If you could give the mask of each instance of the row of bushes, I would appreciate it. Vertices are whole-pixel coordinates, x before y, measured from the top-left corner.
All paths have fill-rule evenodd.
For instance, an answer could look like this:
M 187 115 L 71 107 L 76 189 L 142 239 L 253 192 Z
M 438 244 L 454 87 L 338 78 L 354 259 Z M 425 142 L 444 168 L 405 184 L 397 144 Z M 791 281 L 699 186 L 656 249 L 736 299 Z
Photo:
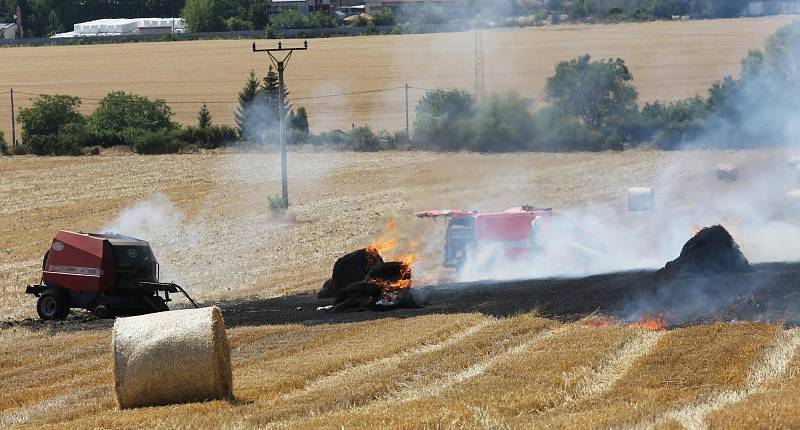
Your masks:
M 22 127 L 22 145 L 14 148 L 15 153 L 29 153 L 39 155 L 79 155 L 86 147 L 108 147 L 122 145 L 130 146 L 135 152 L 146 154 L 168 153 L 175 152 L 187 147 L 216 148 L 238 139 L 238 130 L 224 125 L 218 126 L 211 124 L 211 115 L 205 105 L 198 115 L 200 125 L 183 127 L 172 121 L 173 112 L 163 100 L 154 100 L 121 92 L 112 92 L 102 99 L 93 113 L 87 117 L 80 113 L 81 99 L 65 95 L 41 95 L 34 101 L 32 106 L 21 110 L 18 119 Z

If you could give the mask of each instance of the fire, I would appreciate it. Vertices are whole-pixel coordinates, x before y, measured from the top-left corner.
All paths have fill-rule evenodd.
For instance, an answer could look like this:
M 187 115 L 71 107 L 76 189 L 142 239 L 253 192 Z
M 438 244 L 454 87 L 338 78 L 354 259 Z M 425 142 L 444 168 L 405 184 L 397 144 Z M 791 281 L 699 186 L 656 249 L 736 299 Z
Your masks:
M 410 288 L 414 286 L 414 282 L 411 278 L 413 265 L 420 258 L 417 252 L 420 242 L 412 242 L 403 248 L 407 249 L 407 254 L 398 256 L 391 258 L 385 258 L 398 248 L 397 229 L 397 225 L 395 221 L 391 220 L 384 225 L 383 232 L 375 243 L 367 248 L 368 252 L 373 252 L 380 253 L 386 261 L 399 261 L 401 265 L 399 280 L 391 281 L 376 279 L 371 279 L 369 282 L 382 288 L 384 294 L 384 298 L 388 301 L 396 300 L 398 291 Z
M 634 326 L 649 330 L 658 331 L 662 331 L 667 329 L 667 325 L 665 320 L 662 316 L 650 315 L 649 314 L 644 316 L 641 320 L 633 323 Z
M 609 316 L 599 316 L 583 324 L 585 328 L 597 328 L 622 325 L 626 324 L 630 326 L 655 331 L 661 331 L 667 329 L 666 319 L 662 316 L 646 314 L 640 319 L 635 321 L 625 322 L 617 318 Z
M 600 316 L 589 321 L 584 324 L 585 327 L 590 328 L 597 328 L 618 325 L 620 324 L 620 321 L 612 317 L 604 316 Z
M 384 225 L 384 231 L 373 246 L 379 253 L 383 254 L 391 251 L 397 248 L 398 243 L 396 238 L 397 234 L 396 235 L 397 226 L 395 220 L 391 220 Z

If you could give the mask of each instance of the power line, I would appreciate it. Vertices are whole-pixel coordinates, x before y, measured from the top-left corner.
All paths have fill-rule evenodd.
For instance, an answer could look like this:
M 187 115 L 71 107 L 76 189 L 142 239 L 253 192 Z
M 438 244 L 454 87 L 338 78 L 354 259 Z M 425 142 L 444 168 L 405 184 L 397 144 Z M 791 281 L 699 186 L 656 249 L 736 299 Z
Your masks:
M 169 104 L 233 104 L 237 101 L 205 101 L 201 100 L 195 101 L 171 101 L 163 99 L 157 98 L 155 99 L 159 100 L 163 100 Z M 48 96 L 52 94 L 35 93 L 23 92 L 19 91 L 15 91 L 16 94 L 20 94 L 24 95 L 40 97 L 41 96 Z M 102 101 L 105 99 L 97 98 L 92 98 L 76 96 L 80 101 L 97 102 Z M 1 94 L 6 94 L 9 92 L 0 93 Z
M 328 94 L 317 96 L 299 97 L 291 98 L 291 101 L 311 100 L 347 96 L 385 92 L 405 89 L 403 85 L 398 87 L 394 87 L 370 90 L 358 91 L 342 93 Z M 237 101 L 206 101 L 200 100 L 196 101 L 176 100 L 170 100 L 157 98 L 157 100 L 162 100 L 166 103 L 172 105 L 185 104 L 196 105 L 200 104 L 215 105 L 226 105 L 237 104 Z M 15 91 L 16 94 L 40 97 L 41 96 L 48 96 L 53 94 L 35 93 L 25 92 L 19 91 Z M 75 96 L 83 102 L 97 102 L 102 101 L 105 99 Z M 432 91 L 431 89 L 413 86 L 409 85 L 408 88 L 423 91 Z M 0 92 L 0 95 L 9 94 L 7 90 L 6 92 Z
M 348 93 L 332 94 L 318 96 L 314 96 L 297 98 L 292 98 L 292 101 L 308 100 L 315 99 L 327 98 L 345 96 L 363 94 L 376 93 L 397 90 L 405 88 L 401 86 L 402 87 L 396 87 L 381 89 L 361 91 L 351 92 Z

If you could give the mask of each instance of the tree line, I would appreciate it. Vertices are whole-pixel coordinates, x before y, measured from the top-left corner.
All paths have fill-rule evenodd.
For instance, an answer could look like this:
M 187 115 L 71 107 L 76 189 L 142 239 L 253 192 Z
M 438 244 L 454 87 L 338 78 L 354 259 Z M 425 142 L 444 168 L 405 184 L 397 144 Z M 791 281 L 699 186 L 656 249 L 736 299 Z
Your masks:
M 800 32 L 800 21 L 783 27 L 768 38 L 763 50 L 751 50 L 742 61 L 739 79 L 728 76 L 712 84 L 705 94 L 676 101 L 639 104 L 633 75 L 623 59 L 594 60 L 588 55 L 558 63 L 545 88 L 547 104 L 535 107 L 532 101 L 513 93 L 492 96 L 480 101 L 464 90 L 429 90 L 417 104 L 413 136 L 373 130 L 367 126 L 312 135 L 309 130 L 309 115 L 302 106 L 296 109 L 286 101 L 281 110 L 277 75 L 271 67 L 262 79 L 252 71 L 238 96 L 238 106 L 234 114 L 236 127 L 214 125 L 206 106 L 198 113 L 198 125 L 182 127 L 172 120 L 173 113 L 166 102 L 119 92 L 109 93 L 88 118 L 80 113 L 80 98 L 62 95 L 40 96 L 17 116 L 22 127 L 22 144 L 15 151 L 39 154 L 80 154 L 91 148 L 125 145 L 140 153 L 162 153 L 194 148 L 214 148 L 226 145 L 271 145 L 277 142 L 279 112 L 284 111 L 289 144 L 331 144 L 338 148 L 365 151 L 400 148 L 415 148 L 440 151 L 508 152 L 513 151 L 585 151 L 618 150 L 645 145 L 667 150 L 687 147 L 738 148 L 779 145 L 796 140 L 799 129 L 795 117 L 800 108 Z M 0 133 L 0 150 L 9 151 Z
M 272 32 L 287 28 L 328 28 L 344 25 L 371 26 L 395 26 L 398 33 L 415 33 L 423 25 L 440 24 L 471 20 L 477 18 L 502 25 L 514 25 L 514 18 L 522 16 L 535 16 L 539 19 L 566 14 L 573 22 L 591 19 L 603 21 L 641 21 L 671 18 L 676 15 L 689 15 L 699 18 L 737 17 L 747 5 L 748 0 L 628 0 L 622 8 L 602 9 L 598 0 L 549 0 L 545 2 L 534 0 L 506 0 L 487 2 L 467 0 L 457 8 L 444 8 L 433 3 L 428 3 L 395 16 L 390 12 L 379 13 L 368 19 L 363 17 L 347 23 L 337 21 L 328 13 L 320 12 L 305 16 L 292 11 L 270 17 L 271 0 L 0 0 L 0 22 L 13 22 L 17 6 L 21 9 L 26 37 L 46 37 L 59 32 L 70 31 L 74 24 L 103 18 L 182 17 L 190 30 L 202 32 L 252 30 Z
M 741 62 L 741 70 L 739 79 L 728 76 L 714 83 L 704 97 L 700 95 L 672 102 L 655 101 L 639 107 L 637 90 L 633 84 L 633 76 L 623 59 L 593 60 L 587 55 L 558 63 L 554 75 L 548 78 L 545 91 L 548 104 L 533 110 L 532 102 L 513 93 L 493 96 L 478 104 L 468 92 L 457 90 L 427 92 L 417 107 L 414 141 L 419 148 L 446 151 L 465 150 L 485 152 L 532 151 L 584 151 L 619 150 L 644 145 L 666 150 L 690 147 L 723 148 L 748 148 L 792 143 L 797 137 L 796 113 L 800 107 L 800 100 L 796 96 L 800 84 L 800 23 L 793 23 L 782 28 L 768 38 L 764 50 L 751 50 Z

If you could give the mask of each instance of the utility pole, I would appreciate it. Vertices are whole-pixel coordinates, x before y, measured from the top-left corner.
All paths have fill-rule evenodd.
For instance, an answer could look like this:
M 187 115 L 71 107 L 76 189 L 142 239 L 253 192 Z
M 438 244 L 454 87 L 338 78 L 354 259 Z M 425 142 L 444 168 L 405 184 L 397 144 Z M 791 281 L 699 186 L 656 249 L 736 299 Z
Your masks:
M 308 50 L 308 45 L 305 40 L 302 48 L 283 48 L 281 42 L 278 42 L 278 49 L 256 49 L 255 41 L 252 46 L 253 52 L 265 52 L 269 55 L 270 60 L 276 67 L 278 71 L 279 83 L 278 107 L 279 125 L 279 139 L 281 158 L 282 196 L 284 208 L 288 208 L 289 203 L 288 196 L 288 180 L 287 155 L 285 126 L 284 97 L 285 92 L 284 77 L 285 68 L 295 50 Z M 284 57 L 278 58 L 273 52 L 288 52 Z
M 10 90 L 11 112 L 12 134 L 12 147 L 16 147 L 17 140 L 16 139 L 16 128 L 15 117 L 14 96 L 14 92 L 12 87 Z
M 409 115 L 409 86 L 407 82 L 405 85 L 405 117 L 406 139 L 410 139 Z
M 485 90 L 484 56 L 483 43 L 483 32 L 481 26 L 480 18 L 478 15 L 475 22 L 474 63 L 474 74 L 475 96 L 478 101 L 483 101 Z

